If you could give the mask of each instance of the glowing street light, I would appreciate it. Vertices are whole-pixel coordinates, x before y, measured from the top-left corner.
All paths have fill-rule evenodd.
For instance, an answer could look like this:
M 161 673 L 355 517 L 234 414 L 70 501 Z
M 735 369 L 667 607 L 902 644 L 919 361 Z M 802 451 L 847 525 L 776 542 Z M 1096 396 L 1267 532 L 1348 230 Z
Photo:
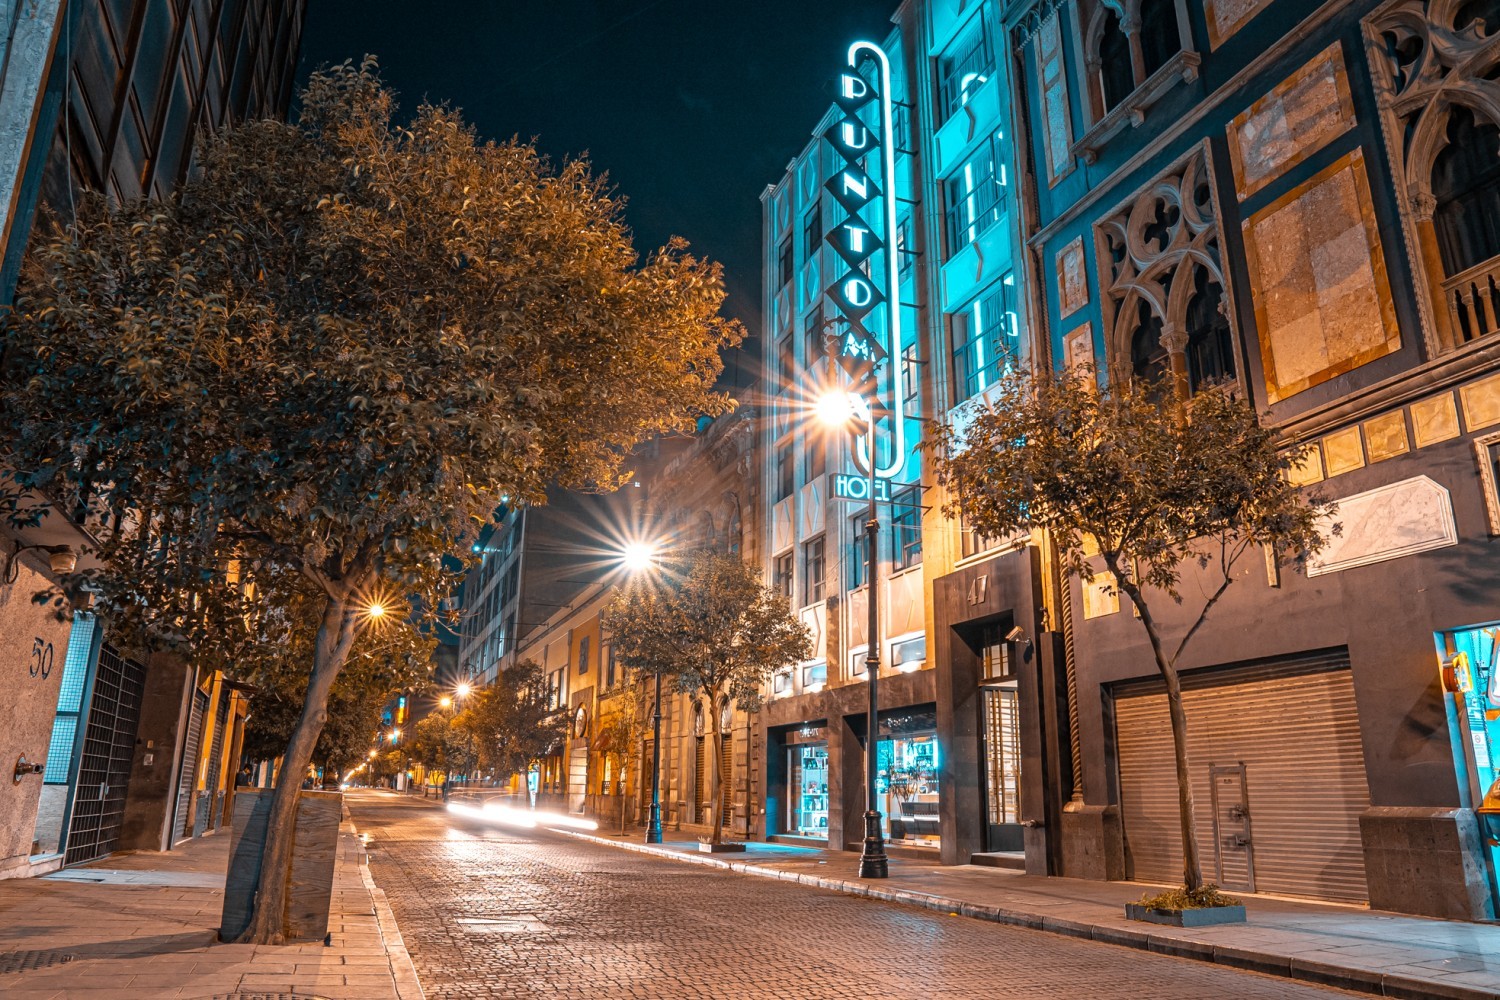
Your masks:
M 621 554 L 621 564 L 629 572 L 633 574 L 654 568 L 656 564 L 657 550 L 655 545 L 643 542 L 631 542 L 626 544 Z
M 369 605 L 366 611 L 367 617 L 373 620 L 378 620 L 384 617 L 386 613 L 386 607 L 382 604 L 377 602 Z
M 368 759 L 372 760 L 376 758 L 379 752 L 375 750 L 371 750 L 368 754 Z
M 395 728 L 390 731 L 389 736 L 390 742 L 395 743 L 400 737 L 402 732 L 400 728 Z
M 473 687 L 471 683 L 467 681 L 461 681 L 455 686 L 454 693 L 458 699 L 463 699 L 468 697 L 473 691 Z
M 439 706 L 444 709 L 447 709 L 451 707 L 453 703 L 453 698 L 445 695 L 439 699 Z

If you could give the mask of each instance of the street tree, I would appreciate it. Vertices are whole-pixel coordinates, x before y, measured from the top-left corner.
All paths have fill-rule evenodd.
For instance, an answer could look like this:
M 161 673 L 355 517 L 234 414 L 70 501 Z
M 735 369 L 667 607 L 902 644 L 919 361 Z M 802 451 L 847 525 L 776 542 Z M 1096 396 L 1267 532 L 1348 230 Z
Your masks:
M 540 667 L 532 661 L 522 661 L 500 672 L 494 683 L 476 692 L 470 697 L 468 706 L 456 718 L 455 725 L 472 739 L 481 765 L 494 770 L 503 781 L 517 774 L 525 774 L 531 764 L 553 751 L 565 736 L 568 722 L 565 714 L 554 707 L 548 693 L 545 677 Z
M 457 724 L 459 716 L 451 706 L 431 713 L 416 723 L 413 738 L 409 748 L 411 756 L 429 769 L 441 771 L 446 776 L 471 773 L 478 762 L 477 746 L 471 731 Z
M 672 679 L 680 692 L 690 694 L 702 708 L 713 745 L 711 794 L 714 819 L 711 842 L 721 844 L 724 821 L 721 804 L 722 712 L 734 704 L 748 713 L 759 710 L 764 688 L 775 671 L 812 656 L 811 631 L 793 615 L 785 598 L 762 585 L 755 572 L 737 556 L 704 551 L 691 555 L 683 573 L 639 578 L 623 589 L 608 608 L 603 624 L 613 637 L 615 656 L 628 669 Z
M 1287 473 L 1299 462 L 1245 402 L 1219 386 L 1184 399 L 1141 381 L 1122 381 L 1101 388 L 1093 370 L 1082 367 L 1058 373 L 1017 370 L 1003 379 L 990 405 L 976 408 L 960 430 L 942 428 L 932 449 L 937 480 L 950 491 L 946 512 L 986 535 L 1003 537 L 1038 528 L 1052 535 L 1064 573 L 1092 582 L 1101 563 L 1109 585 L 1133 603 L 1166 690 L 1175 758 L 1186 890 L 1196 893 L 1203 885 L 1187 753 L 1187 727 L 1177 666 L 1186 648 L 1234 580 L 1234 567 L 1248 553 L 1268 550 L 1275 559 L 1301 562 L 1326 544 L 1318 525 L 1334 508 L 1329 500 L 1291 485 Z M 1184 604 L 1184 589 L 1192 590 L 1189 625 L 1170 637 L 1157 616 L 1162 601 Z M 1185 566 L 1195 566 L 1205 587 L 1179 588 Z
M 609 760 L 614 777 L 620 810 L 619 823 L 623 835 L 627 823 L 626 786 L 628 774 L 642 774 L 641 764 L 651 705 L 644 689 L 646 679 L 641 673 L 627 669 L 622 671 L 623 679 L 614 689 L 605 693 L 601 703 L 601 716 L 590 747 Z
M 296 123 L 248 121 L 202 139 L 194 175 L 171 201 L 86 205 L 75 225 L 35 251 L 14 308 L 1 320 L 6 343 L 0 385 L 12 518 L 83 512 L 101 538 L 92 583 L 111 628 L 206 649 L 216 643 L 215 626 L 255 620 L 257 605 L 280 606 L 277 572 L 295 573 L 320 599 L 299 720 L 284 752 L 284 774 L 302 774 L 312 756 L 333 686 L 363 631 L 382 620 L 433 616 L 457 579 L 452 562 L 503 502 L 544 503 L 546 486 L 608 490 L 623 481 L 625 458 L 638 441 L 727 408 L 712 386 L 741 329 L 721 316 L 722 272 L 674 242 L 642 261 L 632 246 L 619 197 L 580 160 L 552 165 L 525 141 L 481 142 L 455 109 L 424 104 L 402 125 L 371 60 L 313 74 Z M 289 780 L 276 787 L 247 942 L 280 943 L 298 786 Z

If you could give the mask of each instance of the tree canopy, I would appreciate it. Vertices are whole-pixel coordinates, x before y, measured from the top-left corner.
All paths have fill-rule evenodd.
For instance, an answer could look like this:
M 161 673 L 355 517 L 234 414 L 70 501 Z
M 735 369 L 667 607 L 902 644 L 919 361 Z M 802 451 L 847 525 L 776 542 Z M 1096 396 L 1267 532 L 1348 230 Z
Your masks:
M 716 804 L 713 842 L 720 842 L 724 818 L 719 808 L 720 710 L 733 703 L 745 711 L 759 710 L 766 683 L 775 671 L 812 656 L 811 631 L 792 614 L 785 598 L 762 585 L 755 572 L 737 556 L 703 551 L 690 555 L 684 572 L 642 578 L 623 589 L 604 615 L 603 626 L 610 632 L 617 661 L 628 669 L 673 679 L 679 691 L 701 698 L 715 748 L 712 801 Z
M 71 228 L 33 252 L 13 310 L 0 319 L 7 344 L 0 379 L 13 521 L 82 510 L 99 543 L 86 562 L 100 613 L 117 633 L 142 644 L 174 639 L 203 661 L 237 662 L 226 636 L 267 648 L 257 631 L 303 586 L 319 599 L 303 715 L 286 751 L 286 770 L 304 769 L 324 720 L 330 691 L 360 632 L 390 610 L 432 616 L 457 582 L 458 554 L 505 499 L 542 503 L 546 485 L 608 489 L 620 483 L 633 445 L 728 407 L 712 385 L 741 329 L 721 316 L 722 273 L 675 242 L 640 260 L 622 216 L 623 201 L 581 160 L 552 165 L 525 141 L 481 142 L 455 109 L 425 104 L 403 125 L 372 61 L 315 72 L 302 98 L 299 122 L 251 121 L 202 138 L 196 172 L 173 200 L 109 206 L 94 198 Z M 276 941 L 296 791 L 281 789 L 274 804 L 257 914 L 246 939 Z
M 946 511 L 985 535 L 1003 537 L 1040 528 L 1052 537 L 1064 572 L 1092 581 L 1101 562 L 1111 588 L 1127 595 L 1138 613 L 1166 688 L 1176 754 L 1186 887 L 1197 891 L 1203 882 L 1193 822 L 1194 802 L 1187 771 L 1186 731 L 1176 663 L 1233 581 L 1235 563 L 1248 552 L 1266 548 L 1276 560 L 1302 561 L 1326 544 L 1320 529 L 1335 507 L 1327 498 L 1293 486 L 1287 473 L 1302 459 L 1228 387 L 1210 387 L 1188 398 L 1163 398 L 1159 386 L 1129 380 L 1101 387 L 1093 370 L 1084 367 L 1061 372 L 1015 370 L 1004 378 L 990 404 L 973 409 L 959 427 L 941 428 L 932 447 L 937 480 L 950 491 Z M 1195 614 L 1172 648 L 1152 606 L 1161 594 L 1181 605 L 1183 567 L 1194 563 L 1208 580 Z
M 494 683 L 472 694 L 469 704 L 455 720 L 455 725 L 471 737 L 481 765 L 495 771 L 503 779 L 526 771 L 531 762 L 545 756 L 557 748 L 566 734 L 568 723 L 565 713 L 555 710 L 549 702 L 544 676 L 540 666 L 530 661 L 523 661 L 501 672 Z

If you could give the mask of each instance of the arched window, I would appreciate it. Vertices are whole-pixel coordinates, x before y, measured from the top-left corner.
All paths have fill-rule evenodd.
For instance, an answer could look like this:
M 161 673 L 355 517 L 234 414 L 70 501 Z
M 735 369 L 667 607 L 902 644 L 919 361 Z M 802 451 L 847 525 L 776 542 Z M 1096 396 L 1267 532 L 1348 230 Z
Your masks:
M 1152 311 L 1148 302 L 1143 298 L 1137 301 L 1137 325 L 1131 339 L 1131 351 L 1132 373 L 1136 378 L 1149 383 L 1161 383 L 1171 369 L 1168 351 L 1161 341 L 1162 331 L 1162 320 Z
M 1500 129 L 1490 122 L 1478 118 L 1468 108 L 1456 107 L 1451 112 L 1447 130 L 1448 144 L 1434 161 L 1432 177 L 1434 204 L 1433 226 L 1445 273 L 1452 276 L 1500 255 Z
M 1105 112 L 1115 107 L 1136 88 L 1129 39 L 1113 11 L 1106 10 L 1103 14 L 1105 21 L 1099 44 L 1099 64 L 1100 84 Z
M 1234 358 L 1229 320 L 1223 309 L 1223 289 L 1210 275 L 1206 268 L 1196 267 L 1194 275 L 1194 291 L 1186 309 L 1186 324 L 1188 333 L 1187 354 L 1187 372 L 1190 392 L 1196 392 L 1205 385 L 1229 381 L 1235 377 Z
M 1181 51 L 1181 38 L 1178 27 L 1174 0 L 1141 0 L 1139 9 L 1140 25 L 1140 42 L 1145 74 L 1148 78 L 1162 68 L 1172 57 Z

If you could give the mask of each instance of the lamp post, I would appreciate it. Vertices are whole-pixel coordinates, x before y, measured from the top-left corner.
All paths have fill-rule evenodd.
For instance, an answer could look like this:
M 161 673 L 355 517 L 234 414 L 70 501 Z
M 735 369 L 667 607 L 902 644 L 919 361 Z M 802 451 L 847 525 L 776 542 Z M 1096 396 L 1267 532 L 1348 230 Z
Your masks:
M 660 801 L 661 745 L 661 674 L 657 672 L 654 679 L 653 728 L 653 755 L 651 781 L 651 797 L 645 842 L 649 844 L 659 844 L 663 842 Z M 650 570 L 656 566 L 656 548 L 648 543 L 632 542 L 626 546 L 622 554 L 622 565 L 633 575 Z
M 860 395 L 844 392 L 827 395 L 818 402 L 819 417 L 826 423 L 836 426 L 862 425 L 868 461 L 868 512 L 866 525 L 867 593 L 867 644 L 866 669 L 868 688 L 866 753 L 866 796 L 865 829 L 858 873 L 859 878 L 877 879 L 889 877 L 888 864 L 878 804 L 878 678 L 880 659 L 880 640 L 878 628 L 878 519 L 876 459 L 876 427 L 872 405 Z

